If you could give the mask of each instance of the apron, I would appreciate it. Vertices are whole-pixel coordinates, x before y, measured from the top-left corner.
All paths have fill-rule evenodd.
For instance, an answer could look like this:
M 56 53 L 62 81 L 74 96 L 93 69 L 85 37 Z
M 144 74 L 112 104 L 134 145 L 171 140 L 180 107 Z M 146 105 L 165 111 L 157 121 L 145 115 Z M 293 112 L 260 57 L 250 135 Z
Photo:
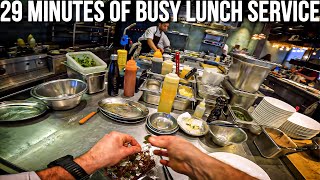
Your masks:
M 148 53 L 152 50 L 149 46 L 147 42 L 147 40 L 142 40 L 144 41 L 140 41 L 142 45 L 141 47 L 142 47 L 140 54 L 141 53 Z M 153 38 L 153 42 L 155 45 L 156 46 L 157 46 L 161 38 L 162 34 L 161 32 L 160 37 L 156 36 L 157 31 L 158 33 L 158 27 L 157 30 L 154 34 Z

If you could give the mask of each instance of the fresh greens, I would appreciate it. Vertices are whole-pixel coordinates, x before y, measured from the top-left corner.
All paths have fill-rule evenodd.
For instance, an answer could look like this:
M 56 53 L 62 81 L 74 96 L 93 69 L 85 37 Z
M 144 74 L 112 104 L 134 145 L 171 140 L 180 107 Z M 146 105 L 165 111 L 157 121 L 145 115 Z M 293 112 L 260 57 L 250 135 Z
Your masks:
M 79 54 L 81 55 L 75 55 L 71 56 L 73 59 L 83 67 L 92 67 L 97 66 L 96 62 L 88 55 L 84 54 Z
M 234 111 L 235 116 L 241 120 L 244 121 L 248 121 L 243 113 L 239 111 Z
M 150 135 L 148 135 L 144 137 L 145 141 L 142 143 L 146 144 L 149 143 L 148 139 L 152 136 Z

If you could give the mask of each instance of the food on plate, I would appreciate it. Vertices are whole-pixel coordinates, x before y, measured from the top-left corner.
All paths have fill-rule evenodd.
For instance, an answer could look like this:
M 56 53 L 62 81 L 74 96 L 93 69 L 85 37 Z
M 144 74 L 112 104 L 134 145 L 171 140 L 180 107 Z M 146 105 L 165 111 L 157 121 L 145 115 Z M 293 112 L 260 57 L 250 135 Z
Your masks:
M 122 160 L 117 164 L 107 169 L 107 174 L 111 179 L 120 180 L 136 180 L 143 176 L 143 175 L 147 173 L 154 167 L 155 167 L 155 162 L 151 155 L 149 150 L 145 150 L 147 151 L 140 152 L 136 154 L 130 156 Z
M 88 55 L 84 54 L 77 54 L 79 55 L 75 55 L 71 56 L 73 59 L 83 67 L 92 67 L 97 66 L 96 62 Z
M 197 135 L 201 135 L 202 134 L 204 130 L 203 121 L 201 121 L 201 120 L 190 117 L 184 117 L 182 122 L 181 125 L 184 130 L 189 131 L 189 133 Z
M 193 91 L 190 87 L 184 86 L 180 86 L 178 90 L 180 95 L 191 98 L 193 97 Z

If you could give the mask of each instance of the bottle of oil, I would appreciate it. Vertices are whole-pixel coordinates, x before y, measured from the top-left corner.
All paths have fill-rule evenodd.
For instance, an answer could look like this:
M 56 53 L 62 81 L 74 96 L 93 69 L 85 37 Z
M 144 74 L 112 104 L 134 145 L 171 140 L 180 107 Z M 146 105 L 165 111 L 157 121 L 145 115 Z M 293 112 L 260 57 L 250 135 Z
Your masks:
M 118 57 L 116 54 L 112 54 L 111 57 L 111 62 L 109 67 L 108 76 L 108 94 L 111 96 L 117 96 L 119 92 L 119 83 L 120 79 L 118 63 L 117 61 Z
M 165 77 L 162 90 L 161 93 L 160 100 L 158 108 L 158 112 L 161 112 L 170 113 L 173 105 L 174 100 L 176 96 L 180 78 L 176 74 L 172 73 L 170 73 L 165 76 Z

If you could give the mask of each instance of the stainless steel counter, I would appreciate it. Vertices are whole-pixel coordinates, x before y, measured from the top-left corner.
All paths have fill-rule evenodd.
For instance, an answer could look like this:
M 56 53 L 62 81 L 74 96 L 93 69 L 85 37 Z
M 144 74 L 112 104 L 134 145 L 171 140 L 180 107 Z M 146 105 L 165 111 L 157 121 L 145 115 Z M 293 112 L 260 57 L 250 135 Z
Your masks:
M 0 157 L 7 161 L 11 162 L 17 166 L 30 171 L 45 168 L 48 163 L 60 157 L 70 154 L 74 156 L 79 156 L 91 148 L 103 135 L 112 131 L 118 131 L 132 135 L 140 143 L 144 142 L 144 137 L 149 133 L 145 126 L 145 122 L 137 124 L 132 124 L 128 125 L 115 122 L 105 117 L 100 112 L 93 117 L 85 125 L 79 125 L 78 121 L 91 112 L 97 110 L 97 104 L 101 99 L 109 97 L 105 91 L 94 95 L 85 95 L 79 106 L 71 110 L 65 111 L 51 111 L 42 117 L 33 120 L 20 123 L 10 124 L 0 124 L 0 142 L 1 146 L 0 151 Z M 179 130 L 176 135 L 184 138 L 191 142 L 203 152 L 208 153 L 221 151 L 234 153 L 247 158 L 255 162 L 263 168 L 269 175 L 273 179 L 294 179 L 283 163 L 278 158 L 273 160 L 262 158 L 252 143 L 252 137 L 250 136 L 247 142 L 240 145 L 236 145 L 225 147 L 220 147 L 212 143 L 207 136 L 200 138 L 188 136 Z M 93 175 L 92 179 L 107 179 L 101 170 Z M 155 172 L 160 179 L 164 179 L 163 173 L 160 165 Z M 185 176 L 171 171 L 175 179 L 189 179 Z M 138 101 L 143 93 L 140 92 L 130 99 Z M 150 113 L 157 112 L 156 107 L 148 105 Z M 182 112 L 172 112 L 173 116 L 177 117 Z

